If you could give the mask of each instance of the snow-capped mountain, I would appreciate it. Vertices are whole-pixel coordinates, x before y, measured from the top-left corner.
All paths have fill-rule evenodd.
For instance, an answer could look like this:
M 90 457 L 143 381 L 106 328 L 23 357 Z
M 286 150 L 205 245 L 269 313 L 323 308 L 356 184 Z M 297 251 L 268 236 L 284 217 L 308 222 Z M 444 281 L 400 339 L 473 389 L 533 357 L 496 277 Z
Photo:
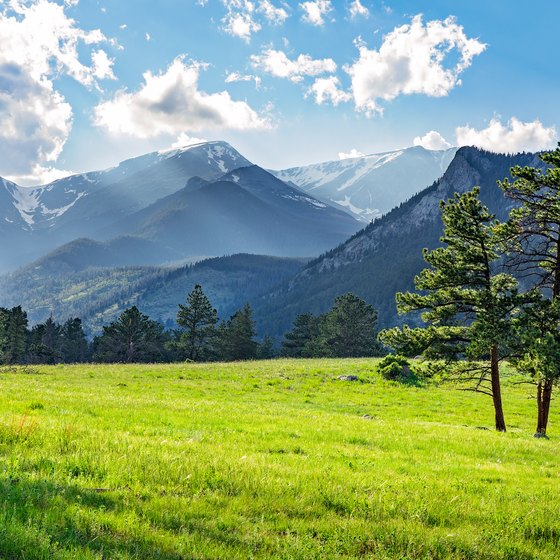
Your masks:
M 457 148 L 438 151 L 433 151 L 417 146 L 401 150 L 315 164 L 271 172 L 283 181 L 290 182 L 323 201 L 338 204 L 361 220 L 367 222 L 386 213 L 442 176 L 455 155 Z
M 0 272 L 28 263 L 66 244 L 73 244 L 55 255 L 78 255 L 80 262 L 88 261 L 83 254 L 89 246 L 97 248 L 91 253 L 99 253 L 96 263 L 160 264 L 172 260 L 204 256 L 220 256 L 237 252 L 250 252 L 286 256 L 314 256 L 335 246 L 359 229 L 359 222 L 340 209 L 324 203 L 255 166 L 225 142 L 208 142 L 170 151 L 153 153 L 125 161 L 111 169 L 75 175 L 38 187 L 22 187 L 0 179 L 0 232 L 6 242 L 0 256 Z M 92 246 L 92 242 L 108 242 Z
M 86 212 L 87 224 L 100 207 L 101 213 L 109 218 L 123 210 L 127 212 L 139 209 L 182 188 L 191 177 L 196 176 L 211 180 L 239 167 L 251 164 L 226 142 L 208 142 L 171 150 L 151 153 L 127 160 L 110 169 L 69 176 L 39 187 L 20 187 L 12 183 L 7 188 L 13 198 L 13 206 L 17 209 L 25 229 L 31 230 L 56 228 L 59 224 L 82 218 L 82 207 Z

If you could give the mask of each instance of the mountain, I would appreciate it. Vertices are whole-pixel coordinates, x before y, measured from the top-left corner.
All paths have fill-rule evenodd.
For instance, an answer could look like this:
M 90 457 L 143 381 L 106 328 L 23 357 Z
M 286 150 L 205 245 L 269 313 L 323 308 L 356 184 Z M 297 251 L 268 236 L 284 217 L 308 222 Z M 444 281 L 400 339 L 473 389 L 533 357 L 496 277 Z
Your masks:
M 97 241 L 86 238 L 81 238 L 61 246 L 23 268 L 22 272 L 31 270 L 43 274 L 57 275 L 83 271 L 89 268 L 103 268 L 132 266 L 141 263 L 145 265 L 157 265 L 163 262 L 172 262 L 182 260 L 182 255 L 156 242 L 131 236 L 123 236 L 107 241 Z
M 480 199 L 501 219 L 505 219 L 511 207 L 510 201 L 506 200 L 496 182 L 509 175 L 510 168 L 515 165 L 543 167 L 541 160 L 534 154 L 501 155 L 467 147 L 459 149 L 442 178 L 381 218 L 376 220 L 337 248 L 312 261 L 294 278 L 258 302 L 255 311 L 259 330 L 279 336 L 289 329 L 295 316 L 304 312 L 322 313 L 329 309 L 336 296 L 350 291 L 372 304 L 379 312 L 380 325 L 387 326 L 397 323 L 399 319 L 396 314 L 395 292 L 413 289 L 414 276 L 425 266 L 422 256 L 422 248 L 436 248 L 443 232 L 439 205 L 441 200 L 451 198 L 455 192 L 464 193 L 478 184 L 481 188 Z
M 423 189 L 442 176 L 455 155 L 457 148 L 438 151 L 431 151 L 419 146 L 406 149 L 298 167 L 272 172 L 282 180 L 296 185 L 308 193 L 326 202 L 338 204 L 363 221 L 368 222 L 384 214 Z
M 103 235 L 121 235 L 125 233 L 146 239 L 155 240 L 168 249 L 186 256 L 220 255 L 244 252 L 282 256 L 298 256 L 303 257 L 317 255 L 335 246 L 358 230 L 359 223 L 344 212 L 321 202 L 283 182 L 257 166 L 247 166 L 224 175 L 217 181 L 212 182 L 197 178 L 191 179 L 183 189 L 116 223 L 105 231 Z
M 61 251 L 74 253 L 73 259 L 84 260 L 78 253 L 85 250 L 83 238 L 106 245 L 96 245 L 96 250 L 104 252 L 106 261 L 119 261 L 118 247 L 122 247 L 122 264 L 160 264 L 177 259 L 246 252 L 296 256 L 313 256 L 339 243 L 359 228 L 359 224 L 339 209 L 334 209 L 254 166 L 226 142 L 208 142 L 166 152 L 157 152 L 128 160 L 111 169 L 71 176 L 40 187 L 25 188 L 0 179 L 0 232 L 7 241 L 0 257 L 0 273 L 12 270 L 62 246 Z M 126 247 L 132 247 L 132 252 L 126 253 Z
M 196 284 L 201 284 L 221 318 L 227 318 L 247 302 L 253 303 L 261 296 L 295 275 L 305 264 L 307 260 L 242 254 L 205 260 L 192 265 L 176 267 L 155 267 L 83 268 L 78 271 L 74 263 L 68 269 L 64 265 L 69 255 L 56 253 L 16 272 L 0 278 L 0 306 L 9 307 L 21 304 L 27 310 L 32 323 L 44 321 L 52 314 L 58 322 L 74 316 L 81 317 L 88 332 L 92 334 L 100 333 L 102 326 L 115 319 L 127 307 L 136 305 L 145 313 L 163 322 L 169 327 L 174 327 L 179 303 L 184 303 L 187 295 Z

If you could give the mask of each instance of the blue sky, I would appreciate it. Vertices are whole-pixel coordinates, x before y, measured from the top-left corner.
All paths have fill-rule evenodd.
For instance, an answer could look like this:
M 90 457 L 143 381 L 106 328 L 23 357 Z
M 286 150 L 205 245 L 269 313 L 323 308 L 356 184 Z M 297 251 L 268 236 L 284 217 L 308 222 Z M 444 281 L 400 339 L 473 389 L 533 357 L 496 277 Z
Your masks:
M 431 149 L 472 143 L 498 151 L 535 150 L 555 146 L 560 128 L 560 62 L 555 52 L 560 3 L 541 0 L 528 3 L 517 0 L 448 0 L 444 1 L 312 0 L 291 2 L 279 0 L 135 0 L 0 0 L 0 118 L 0 175 L 24 184 L 37 184 L 65 174 L 111 166 L 124 158 L 198 140 L 226 139 L 253 162 L 266 167 L 281 168 L 419 144 Z

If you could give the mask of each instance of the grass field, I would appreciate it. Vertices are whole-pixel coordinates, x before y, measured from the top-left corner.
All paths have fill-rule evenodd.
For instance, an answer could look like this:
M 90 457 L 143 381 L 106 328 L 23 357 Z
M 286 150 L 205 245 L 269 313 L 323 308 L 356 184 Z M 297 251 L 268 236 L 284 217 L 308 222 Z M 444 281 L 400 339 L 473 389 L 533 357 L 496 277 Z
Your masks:
M 0 559 L 222 559 L 324 559 L 328 558 L 417 559 L 559 559 L 560 555 L 560 409 L 554 401 L 549 426 L 550 440 L 534 440 L 535 402 L 527 397 L 533 388 L 505 383 L 504 396 L 508 434 L 494 433 L 490 398 L 443 386 L 401 386 L 380 380 L 372 360 L 281 360 L 264 362 L 200 365 L 56 366 L 14 371 L 0 369 Z M 359 376 L 357 383 L 338 380 L 340 374 Z

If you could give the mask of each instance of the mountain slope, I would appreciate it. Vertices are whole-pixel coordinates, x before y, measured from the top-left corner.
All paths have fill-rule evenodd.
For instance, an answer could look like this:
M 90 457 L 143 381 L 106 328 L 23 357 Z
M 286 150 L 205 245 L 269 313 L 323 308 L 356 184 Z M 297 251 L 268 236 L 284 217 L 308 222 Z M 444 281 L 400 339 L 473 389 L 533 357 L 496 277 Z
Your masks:
M 394 324 L 397 320 L 394 298 L 396 292 L 413 289 L 413 277 L 425 266 L 421 249 L 437 247 L 442 230 L 439 206 L 440 200 L 452 197 L 454 192 L 463 193 L 477 185 L 481 186 L 481 198 L 500 219 L 506 218 L 510 205 L 495 182 L 508 176 L 510 168 L 515 165 L 543 166 L 535 154 L 502 155 L 481 151 L 474 148 L 460 148 L 441 179 L 408 201 L 368 226 L 343 244 L 312 262 L 291 281 L 258 302 L 256 312 L 259 328 L 279 335 L 289 328 L 296 315 L 305 312 L 321 313 L 328 309 L 337 295 L 350 291 L 363 298 L 379 310 L 379 318 L 382 325 Z
M 252 164 L 225 142 L 208 142 L 172 151 L 149 154 L 123 162 L 113 169 L 71 176 L 42 187 L 24 188 L 5 181 L 0 186 L 0 203 L 4 220 L 0 219 L 0 233 L 5 230 L 4 239 L 9 240 L 0 259 L 0 273 L 24 265 L 54 250 L 73 255 L 67 262 L 80 262 L 83 269 L 87 263 L 85 238 L 92 244 L 91 266 L 115 264 L 163 264 L 172 260 L 246 252 L 284 256 L 314 256 L 336 245 L 359 229 L 359 223 L 346 213 L 308 195 Z M 123 260 L 119 263 L 119 246 Z
M 388 211 L 409 198 L 443 175 L 456 152 L 456 148 L 438 151 L 431 151 L 418 146 L 411 148 L 389 152 L 292 168 L 273 172 L 278 178 L 296 185 L 319 199 L 340 205 L 366 223 Z
M 103 232 L 103 236 L 127 234 L 156 241 L 170 250 L 178 252 L 183 256 L 222 255 L 243 252 L 281 256 L 313 256 L 333 247 L 354 233 L 359 227 L 359 223 L 344 212 L 326 205 L 288 185 L 256 166 L 247 166 L 225 175 L 217 181 L 212 182 L 197 178 L 192 179 L 183 189 L 114 224 Z
M 229 257 L 209 259 L 195 264 L 175 268 L 153 267 L 91 268 L 74 271 L 58 269 L 44 261 L 0 278 L 0 306 L 9 307 L 21 304 L 28 312 L 31 323 L 45 321 L 51 314 L 59 321 L 76 316 L 81 317 L 88 331 L 95 334 L 101 332 L 101 327 L 114 319 L 127 307 L 137 305 L 145 313 L 173 328 L 179 303 L 184 303 L 186 296 L 197 283 L 201 284 L 222 318 L 227 318 L 246 302 L 254 303 L 259 297 L 295 275 L 305 264 L 305 260 L 242 254 Z M 58 262 L 59 256 L 53 254 L 51 258 Z
M 22 265 L 74 239 L 86 237 L 101 238 L 100 232 L 107 226 L 124 218 L 164 197 L 181 189 L 194 175 L 210 180 L 215 180 L 227 172 L 250 163 L 226 142 L 209 142 L 166 152 L 156 152 L 128 160 L 111 169 L 70 176 L 40 187 L 20 187 L 13 183 L 0 179 L 0 234 L 9 229 L 10 235 L 4 235 L 5 239 L 15 240 L 12 244 L 7 244 L 0 258 L 0 272 Z

